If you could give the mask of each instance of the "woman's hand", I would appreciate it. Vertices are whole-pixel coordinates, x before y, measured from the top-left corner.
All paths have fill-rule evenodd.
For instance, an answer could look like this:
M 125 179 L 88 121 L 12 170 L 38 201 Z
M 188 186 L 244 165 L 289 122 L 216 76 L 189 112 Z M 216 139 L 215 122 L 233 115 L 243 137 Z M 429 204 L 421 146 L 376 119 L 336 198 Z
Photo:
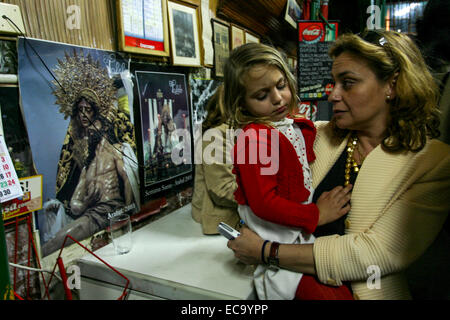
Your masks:
M 236 258 L 246 264 L 253 265 L 262 263 L 261 258 L 261 250 L 264 240 L 246 226 L 243 226 L 240 230 L 241 235 L 234 239 L 228 241 L 227 245 L 234 253 Z
M 334 221 L 338 219 L 350 211 L 350 203 L 351 193 L 352 185 L 349 185 L 345 187 L 340 186 L 336 187 L 328 192 L 323 192 L 319 198 L 316 204 L 319 210 L 319 217 L 318 226 L 323 225 Z

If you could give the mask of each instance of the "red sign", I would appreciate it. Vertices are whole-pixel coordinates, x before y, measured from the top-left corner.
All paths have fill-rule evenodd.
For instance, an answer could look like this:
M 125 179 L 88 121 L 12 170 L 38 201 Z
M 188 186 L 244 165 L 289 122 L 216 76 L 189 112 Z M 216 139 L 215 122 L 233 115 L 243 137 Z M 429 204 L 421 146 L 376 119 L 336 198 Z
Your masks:
M 325 93 L 326 95 L 330 95 L 332 91 L 334 86 L 333 85 L 332 83 L 328 83 L 325 87 Z
M 322 22 L 303 22 L 299 24 L 299 41 L 310 42 L 308 43 L 313 43 L 321 41 L 324 41 L 325 35 Z
M 317 103 L 310 101 L 301 101 L 299 104 L 298 112 L 297 113 L 298 115 L 302 115 L 303 117 L 312 121 L 316 121 L 317 115 Z
M 6 220 L 12 218 L 31 212 L 39 210 L 42 208 L 42 175 L 39 175 L 30 177 L 20 178 L 20 185 L 23 192 L 23 196 L 18 198 L 13 199 L 3 203 L 2 208 L 3 220 Z
M 303 101 L 308 101 L 326 100 L 328 95 L 332 92 L 333 86 L 333 81 L 331 77 L 331 71 L 332 61 L 328 55 L 328 53 L 331 43 L 336 40 L 338 33 L 338 21 L 332 21 L 324 22 L 320 21 L 298 21 L 298 46 L 297 50 L 298 56 L 297 70 L 298 82 L 298 92 L 299 98 Z M 311 107 L 311 119 L 313 116 L 313 110 Z
M 144 39 L 127 36 L 125 36 L 125 44 L 126 46 L 142 48 L 147 49 L 160 51 L 164 51 L 164 42 L 161 42 Z
M 324 35 L 322 27 L 319 25 L 310 25 L 303 30 L 301 35 L 303 39 L 303 41 L 310 42 L 317 42 L 321 40 L 323 35 Z

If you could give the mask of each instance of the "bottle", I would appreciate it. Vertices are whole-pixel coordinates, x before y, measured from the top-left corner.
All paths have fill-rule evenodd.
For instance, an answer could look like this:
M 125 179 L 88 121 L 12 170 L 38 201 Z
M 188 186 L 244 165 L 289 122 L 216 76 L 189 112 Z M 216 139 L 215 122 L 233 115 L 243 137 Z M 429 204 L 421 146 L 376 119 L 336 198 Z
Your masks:
M 304 0 L 303 3 L 303 20 L 309 20 L 310 18 L 310 12 L 311 4 L 311 0 Z
M 310 20 L 318 20 L 319 18 L 320 4 L 320 0 L 312 0 L 311 5 L 311 11 Z
M 327 21 L 328 19 L 328 6 L 329 0 L 322 0 L 322 1 L 320 9 L 322 15 Z

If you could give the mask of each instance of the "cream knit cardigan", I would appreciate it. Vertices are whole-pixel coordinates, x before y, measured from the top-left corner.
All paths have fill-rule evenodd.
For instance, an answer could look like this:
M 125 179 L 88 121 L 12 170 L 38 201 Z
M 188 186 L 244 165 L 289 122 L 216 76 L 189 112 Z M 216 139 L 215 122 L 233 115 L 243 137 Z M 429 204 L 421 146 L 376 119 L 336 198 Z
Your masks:
M 314 256 L 317 274 L 321 282 L 332 285 L 341 285 L 343 281 L 351 281 L 355 299 L 407 299 L 411 298 L 403 271 L 429 247 L 439 232 L 450 210 L 450 146 L 435 139 L 428 141 L 424 149 L 417 153 L 409 152 L 397 154 L 387 153 L 379 145 L 370 153 L 365 160 L 353 188 L 351 202 L 351 209 L 346 222 L 345 236 L 334 235 L 317 238 L 314 246 Z M 314 149 L 317 158 L 311 166 L 313 173 L 314 189 L 326 175 L 346 146 L 347 139 L 333 142 L 333 135 L 327 122 L 316 122 L 317 134 Z M 373 288 L 375 272 L 379 270 L 381 277 L 378 288 Z

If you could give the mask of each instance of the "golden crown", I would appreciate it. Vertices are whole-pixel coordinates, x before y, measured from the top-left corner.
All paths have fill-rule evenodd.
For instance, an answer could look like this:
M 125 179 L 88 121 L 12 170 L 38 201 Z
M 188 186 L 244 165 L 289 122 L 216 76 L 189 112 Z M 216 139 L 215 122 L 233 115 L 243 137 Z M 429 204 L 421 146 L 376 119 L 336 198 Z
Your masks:
M 59 106 L 59 111 L 64 114 L 64 119 L 73 116 L 74 110 L 74 104 L 82 97 L 86 97 L 86 93 L 90 92 L 95 99 L 97 104 L 99 114 L 105 118 L 112 122 L 115 118 L 117 110 L 114 104 L 116 97 L 117 90 L 112 79 L 109 77 L 107 69 L 101 66 L 99 60 L 95 61 L 89 53 L 86 57 L 83 53 L 78 54 L 74 48 L 73 56 L 69 56 L 66 52 L 64 61 L 59 60 L 54 72 L 58 81 L 51 81 L 57 87 L 52 92 L 57 99 L 55 103 Z

